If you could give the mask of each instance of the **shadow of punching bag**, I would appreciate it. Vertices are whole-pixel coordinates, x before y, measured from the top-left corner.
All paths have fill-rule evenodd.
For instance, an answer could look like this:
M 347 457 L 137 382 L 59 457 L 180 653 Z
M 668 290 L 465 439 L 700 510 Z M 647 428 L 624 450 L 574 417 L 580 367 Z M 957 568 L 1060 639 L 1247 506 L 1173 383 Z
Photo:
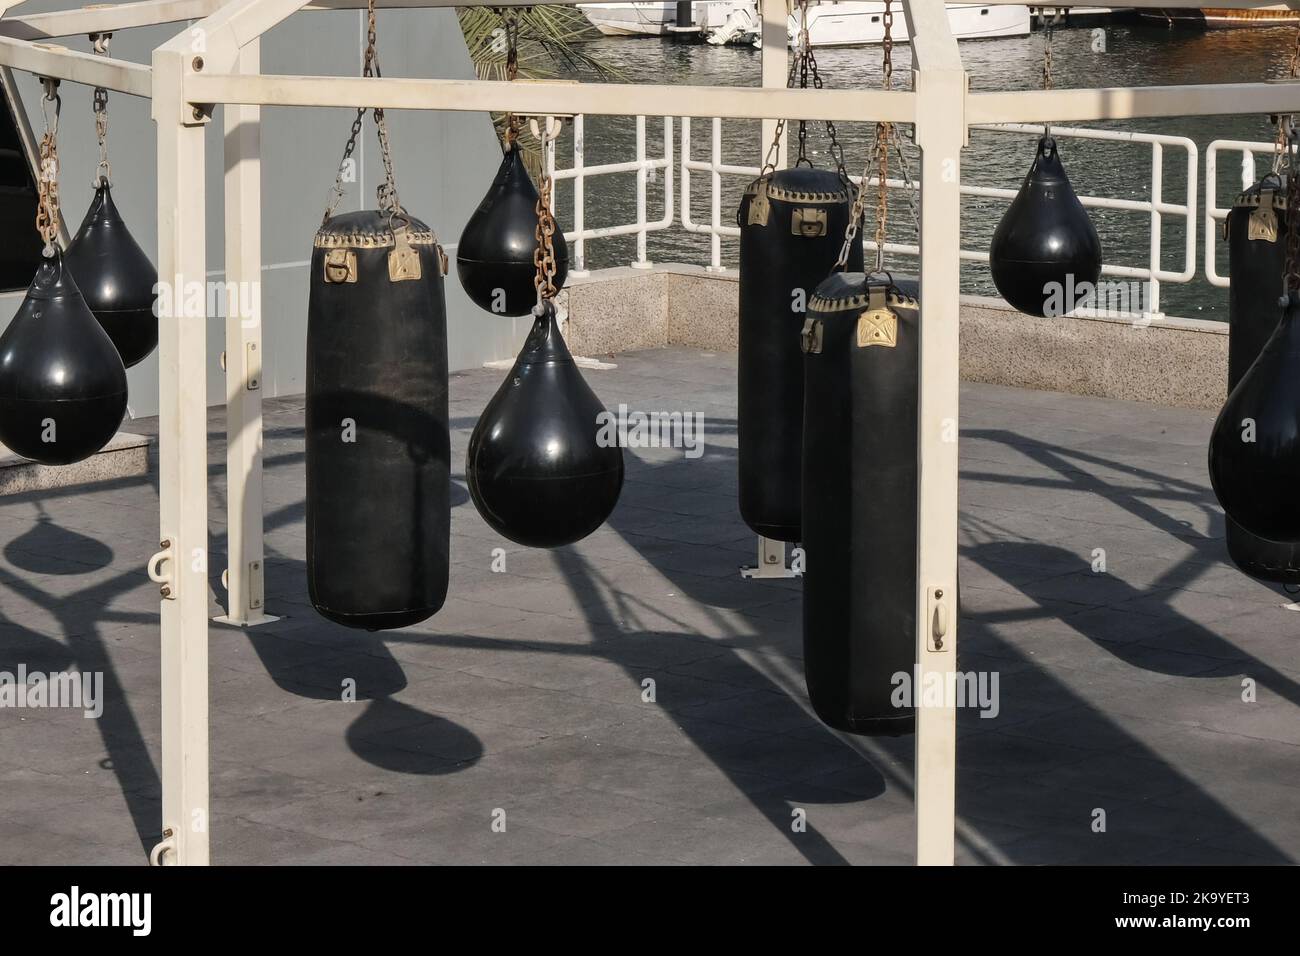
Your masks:
M 1272 173 L 1242 193 L 1229 211 L 1226 226 L 1229 256 L 1229 334 L 1228 393 L 1236 388 L 1277 328 L 1282 316 L 1281 291 L 1285 267 L 1286 203 L 1285 180 Z M 1230 558 L 1239 569 L 1257 579 L 1300 586 L 1300 544 L 1270 541 L 1249 532 L 1225 514 L 1225 539 Z
M 126 367 L 130 368 L 146 358 L 158 344 L 158 322 L 154 309 L 158 277 L 156 269 L 134 239 L 113 202 L 109 184 L 102 180 L 97 186 L 89 209 L 64 257 L 90 309 L 117 349 Z
M 24 457 L 47 465 L 64 465 L 81 461 L 98 452 L 112 438 L 125 415 L 128 389 L 125 369 L 115 347 L 93 316 L 65 263 L 62 253 L 56 247 L 52 255 L 41 262 L 21 306 L 0 338 L 0 443 Z
M 457 270 L 462 286 L 475 304 L 492 313 L 505 316 L 524 316 L 536 305 L 537 293 L 534 284 L 538 193 L 523 163 L 520 147 L 513 142 L 507 145 L 500 167 L 485 196 L 466 224 L 457 247 Z M 567 245 L 561 231 L 557 230 L 552 239 L 556 264 L 554 283 L 556 289 L 561 288 L 567 275 Z
M 1017 194 L 997 226 L 990 246 L 989 263 L 994 283 L 1001 296 L 1018 311 L 1041 317 L 1070 314 L 1083 287 L 1094 289 L 1101 273 L 1102 253 L 1099 237 L 1068 179 L 1053 138 L 1045 135 L 1039 140 L 1037 154 Z
M 792 542 L 801 540 L 801 450 L 803 422 L 804 362 L 799 343 L 807 304 L 818 284 L 832 271 L 842 247 L 853 204 L 849 189 L 836 171 L 797 166 L 763 175 L 746 188 L 736 217 L 740 227 L 738 361 L 738 461 L 739 505 L 742 518 L 754 532 L 770 539 Z M 854 242 L 847 269 L 863 269 L 862 243 Z
M 811 300 L 801 339 L 805 363 L 802 499 L 806 565 L 803 580 L 803 635 L 806 684 L 815 712 L 826 725 L 849 733 L 895 735 L 913 731 L 915 714 L 911 706 L 894 706 L 895 673 L 907 674 L 910 687 L 916 655 L 917 453 L 920 302 L 917 282 L 845 272 L 827 277 Z
M 609 517 L 619 497 L 624 477 L 622 450 L 615 435 L 602 440 L 600 418 L 605 409 L 576 366 L 559 329 L 552 300 L 546 298 L 512 369 L 481 415 L 470 437 L 465 473 L 472 500 L 486 522 L 506 538 L 528 547 L 549 548 L 574 543 L 589 535 Z

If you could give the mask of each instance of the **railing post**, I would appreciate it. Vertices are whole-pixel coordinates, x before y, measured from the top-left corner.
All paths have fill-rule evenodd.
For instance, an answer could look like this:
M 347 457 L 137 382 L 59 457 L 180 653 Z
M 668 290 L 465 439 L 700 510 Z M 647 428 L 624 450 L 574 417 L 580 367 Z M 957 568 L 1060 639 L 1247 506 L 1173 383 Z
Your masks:
M 161 282 L 171 285 L 172 307 L 159 317 L 159 477 L 161 550 L 151 563 L 151 575 L 161 583 L 162 840 L 150 858 L 156 862 L 205 865 L 209 859 L 208 634 L 209 583 L 207 570 L 208 536 L 206 349 L 206 315 L 185 315 L 186 288 L 205 284 L 205 118 L 193 114 L 183 98 L 183 74 L 190 67 L 186 54 L 164 48 L 153 52 L 153 117 L 157 126 L 158 267 Z
M 1163 148 L 1160 142 L 1152 142 L 1152 160 L 1150 234 L 1149 268 L 1150 276 L 1147 291 L 1147 300 L 1141 316 L 1143 324 L 1149 324 L 1151 320 L 1160 316 L 1160 284 L 1157 274 L 1161 267 L 1162 235 L 1162 216 L 1158 206 L 1162 202 L 1163 180 Z M 1189 221 L 1188 228 L 1193 229 L 1194 225 Z
M 647 202 L 646 135 L 646 117 L 639 114 L 636 118 L 636 189 L 637 259 L 631 264 L 633 268 L 650 269 L 653 265 L 647 258 L 646 206 Z
M 590 274 L 586 268 L 585 209 L 585 116 L 577 113 L 573 119 L 573 135 L 574 181 L 573 206 L 575 238 L 571 276 L 580 277 Z
M 225 269 L 227 313 L 225 320 L 225 336 L 227 524 L 226 614 L 216 618 L 219 622 L 241 626 L 253 626 L 278 620 L 265 612 L 262 475 L 263 468 L 261 270 L 260 106 L 228 105 L 224 107 L 225 193 Z M 239 53 L 238 70 L 242 73 L 260 73 L 260 39 L 253 39 Z
M 721 194 L 722 182 L 720 168 L 722 161 L 722 122 L 720 117 L 713 117 L 712 122 L 712 134 L 710 167 L 711 171 L 711 264 L 706 268 L 710 272 L 722 272 L 726 271 L 721 262 Z

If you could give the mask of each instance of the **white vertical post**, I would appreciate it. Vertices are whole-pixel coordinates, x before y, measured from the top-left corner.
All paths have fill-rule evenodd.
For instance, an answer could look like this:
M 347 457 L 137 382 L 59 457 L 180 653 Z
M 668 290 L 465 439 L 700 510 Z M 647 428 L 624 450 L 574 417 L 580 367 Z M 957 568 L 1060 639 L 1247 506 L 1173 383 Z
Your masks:
M 789 0 L 761 0 L 761 31 L 760 35 L 761 77 L 761 87 L 782 89 L 787 86 L 789 70 L 788 31 Z M 760 166 L 775 134 L 777 119 L 762 120 Z M 776 163 L 777 168 L 783 168 L 786 163 L 786 138 L 783 134 Z
M 208 613 L 206 315 L 185 315 L 186 288 L 205 283 L 204 128 L 183 101 L 182 74 L 187 67 L 184 54 L 161 49 L 153 53 L 153 115 L 157 128 L 158 275 L 171 286 L 172 308 L 159 317 L 159 467 L 161 552 L 150 565 L 163 583 L 161 607 L 162 805 L 163 841 L 151 855 L 155 862 L 203 865 L 209 861 Z
M 654 265 L 647 259 L 647 239 L 646 222 L 647 188 L 648 172 L 646 166 L 646 116 L 639 114 L 636 118 L 636 198 L 637 234 L 637 259 L 631 264 L 633 268 L 648 269 Z
M 908 21 L 918 68 L 914 73 L 917 142 L 921 152 L 920 298 L 921 302 L 918 437 L 917 688 L 928 686 L 927 674 L 953 672 L 956 660 L 957 610 L 959 315 L 960 214 L 960 153 L 966 137 L 965 112 L 966 80 L 942 0 L 907 0 Z M 915 773 L 917 842 L 916 860 L 919 865 L 952 865 L 955 848 L 956 713 L 951 700 L 940 706 L 916 706 Z
M 585 257 L 586 252 L 584 235 L 585 225 L 585 118 L 583 114 L 576 114 L 573 119 L 573 154 L 574 176 L 573 208 L 575 237 L 573 263 L 569 275 L 576 277 L 588 275 Z
M 1151 273 L 1147 289 L 1147 300 L 1142 316 L 1143 320 L 1148 322 L 1160 315 L 1160 284 L 1156 273 L 1161 267 L 1162 233 L 1162 215 L 1159 209 L 1163 190 L 1163 145 L 1158 142 L 1152 142 L 1152 171 L 1150 228 L 1151 236 L 1149 258 L 1149 269 Z M 1099 302 L 1099 308 L 1107 308 L 1106 304 Z M 1189 224 L 1189 230 L 1193 227 Z
M 261 286 L 260 106 L 224 106 L 225 277 L 228 293 L 225 332 L 227 523 L 226 614 L 216 619 L 224 623 L 250 627 L 277 619 L 265 614 L 262 476 L 262 370 L 263 360 Z M 237 68 L 240 73 L 260 73 L 260 40 L 254 39 L 240 50 Z
M 711 236 L 711 265 L 706 269 L 710 272 L 724 272 L 725 268 L 721 263 L 721 203 L 722 179 L 720 170 L 722 163 L 722 119 L 715 116 L 712 120 L 711 155 L 710 162 L 711 189 L 710 196 Z

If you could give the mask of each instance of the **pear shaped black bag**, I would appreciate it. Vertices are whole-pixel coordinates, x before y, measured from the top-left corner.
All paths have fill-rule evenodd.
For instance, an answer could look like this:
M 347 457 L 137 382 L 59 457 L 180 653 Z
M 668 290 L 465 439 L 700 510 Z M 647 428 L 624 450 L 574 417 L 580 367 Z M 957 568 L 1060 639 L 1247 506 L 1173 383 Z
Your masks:
M 500 167 L 484 198 L 468 221 L 457 248 L 457 270 L 462 286 L 473 302 L 487 311 L 506 316 L 521 316 L 529 313 L 538 300 L 534 284 L 538 193 L 522 161 L 520 148 L 515 140 L 506 145 Z M 557 231 L 553 239 L 556 266 L 555 285 L 562 288 L 568 267 L 567 247 L 562 233 Z
M 754 532 L 774 540 L 801 541 L 800 453 L 803 422 L 803 360 L 798 346 L 807 300 L 834 265 L 848 223 L 852 198 L 846 183 L 835 171 L 798 166 L 764 174 L 746 188 L 740 206 L 738 369 L 738 464 L 740 513 Z M 850 268 L 862 270 L 861 243 L 855 245 Z
M 46 127 L 39 146 L 40 174 L 36 228 L 44 244 L 44 257 L 15 316 L 0 337 L 0 443 L 22 456 L 51 466 L 79 462 L 100 450 L 113 436 L 127 408 L 127 380 L 121 357 L 87 306 L 57 244 L 60 228 L 57 133 L 61 100 L 57 92 L 59 80 L 45 78 L 42 105 Z
M 1280 295 L 1285 267 L 1286 203 L 1285 179 L 1271 173 L 1239 196 L 1229 211 L 1226 226 L 1229 256 L 1229 335 L 1228 392 L 1235 389 L 1279 325 L 1282 315 Z M 1228 553 L 1239 569 L 1259 579 L 1300 586 L 1300 544 L 1270 541 L 1251 533 L 1225 515 L 1225 534 Z
M 389 145 L 382 110 L 374 111 L 387 176 L 379 191 L 380 209 L 331 215 L 343 188 L 340 174 L 326 218 L 314 239 L 310 270 L 306 384 L 306 515 L 308 587 L 312 604 L 326 618 L 348 626 L 373 630 L 408 626 L 429 617 L 443 606 L 448 584 L 450 462 L 446 320 L 444 293 L 445 256 L 431 229 L 402 210 L 392 176 Z M 372 74 L 374 2 L 370 5 L 371 43 L 366 55 L 366 75 Z M 343 161 L 351 154 L 365 112 L 360 110 Z
M 479 418 L 470 439 L 465 475 L 474 505 L 490 526 L 508 539 L 530 547 L 551 548 L 575 542 L 589 535 L 606 520 L 618 500 L 624 477 L 623 453 L 616 440 L 602 442 L 599 424 L 604 407 L 580 373 L 560 333 L 552 300 L 546 298 L 514 366 Z
M 63 465 L 80 461 L 98 452 L 113 436 L 125 415 L 128 389 L 124 366 L 113 345 L 88 308 L 58 249 L 40 265 L 22 304 L 0 339 L 0 442 L 23 457 L 46 464 Z
M 1101 242 L 1085 210 L 1071 186 L 1053 138 L 1044 135 L 1039 141 L 1037 154 L 1020 189 L 997 226 L 991 243 L 989 259 L 992 276 L 999 293 L 1017 310 L 1040 317 L 1069 314 L 1081 298 L 1086 300 L 1100 278 L 1102 259 Z
M 90 309 L 117 349 L 126 367 L 132 367 L 148 356 L 158 344 L 158 324 L 155 310 L 157 271 L 129 231 L 113 201 L 107 180 L 98 184 L 90 207 L 66 254 L 66 261 Z
M 912 674 L 915 655 L 917 436 L 920 302 L 916 282 L 850 272 L 833 275 L 820 284 L 811 300 L 801 339 L 805 363 L 802 495 L 806 567 L 803 579 L 804 676 L 818 718 L 833 728 L 857 734 L 900 734 L 913 730 L 912 708 L 894 706 L 895 673 Z

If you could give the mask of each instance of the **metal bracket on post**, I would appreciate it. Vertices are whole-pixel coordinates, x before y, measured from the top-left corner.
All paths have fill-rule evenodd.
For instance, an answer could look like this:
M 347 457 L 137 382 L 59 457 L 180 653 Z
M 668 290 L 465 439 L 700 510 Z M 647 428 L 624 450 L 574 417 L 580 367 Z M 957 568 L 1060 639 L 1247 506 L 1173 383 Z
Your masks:
M 800 577 L 803 571 L 785 566 L 785 542 L 757 536 L 758 562 L 756 566 L 742 566 L 741 571 L 742 578 L 753 579 L 787 579 Z

